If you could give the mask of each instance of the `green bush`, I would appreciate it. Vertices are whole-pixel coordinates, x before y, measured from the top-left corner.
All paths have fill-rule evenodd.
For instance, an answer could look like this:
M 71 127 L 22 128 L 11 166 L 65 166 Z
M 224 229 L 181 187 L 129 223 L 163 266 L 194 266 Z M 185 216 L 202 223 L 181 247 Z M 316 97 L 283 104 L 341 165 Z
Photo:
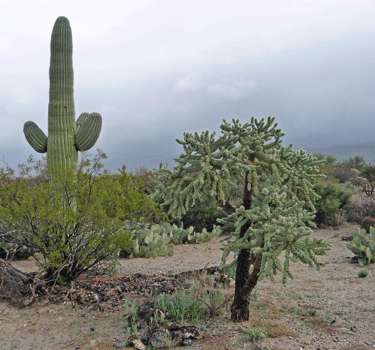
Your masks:
M 360 175 L 368 180 L 369 183 L 374 183 L 375 181 L 375 166 L 373 165 L 365 165 L 361 170 L 361 171 Z
M 369 271 L 364 269 L 359 271 L 358 271 L 357 275 L 359 276 L 357 277 L 363 278 L 367 276 L 369 272 Z
M 137 190 L 124 166 L 117 174 L 99 173 L 100 166 L 97 159 L 92 165 L 89 161 L 75 173 L 66 170 L 62 173 L 54 172 L 54 183 L 49 182 L 47 178 L 23 177 L 12 178 L 3 176 L 0 197 L 0 238 L 5 242 L 30 248 L 33 256 L 44 273 L 44 277 L 52 282 L 64 283 L 91 269 L 111 270 L 115 267 L 119 250 L 128 248 L 132 243 L 132 235 L 122 230 L 126 222 L 147 221 L 161 213 L 156 203 Z
M 257 341 L 266 338 L 267 332 L 267 328 L 263 327 L 253 327 L 243 332 L 246 334 L 246 338 L 251 341 Z
M 343 188 L 343 189 L 348 191 L 352 193 L 353 194 L 360 193 L 362 192 L 362 188 L 359 186 L 355 186 L 352 182 L 348 182 L 348 181 L 339 185 Z
M 351 191 L 345 189 L 337 183 L 330 181 L 326 182 L 322 181 L 318 181 L 314 186 L 314 190 L 320 197 L 315 204 L 316 213 L 315 222 L 319 224 L 324 223 L 335 214 L 339 214 L 342 209 L 345 209 L 349 202 L 352 194 Z
M 208 231 L 212 231 L 213 227 L 218 224 L 218 219 L 222 218 L 226 216 L 223 210 L 219 209 L 216 203 L 209 198 L 207 198 L 205 202 L 195 204 L 194 207 L 190 208 L 186 213 L 181 219 L 184 227 L 193 226 L 195 231 L 202 231 L 204 228 Z
M 346 219 L 350 222 L 354 222 L 358 224 L 358 225 L 362 225 L 365 217 L 375 217 L 375 198 L 366 196 L 367 197 L 363 197 L 359 200 L 353 201 L 351 201 L 347 207 L 348 218 Z
M 149 170 L 145 167 L 138 167 L 140 168 L 136 168 L 134 172 L 131 173 L 133 182 L 141 184 L 140 185 L 141 190 L 148 195 L 154 192 L 158 179 L 156 174 L 151 170 Z

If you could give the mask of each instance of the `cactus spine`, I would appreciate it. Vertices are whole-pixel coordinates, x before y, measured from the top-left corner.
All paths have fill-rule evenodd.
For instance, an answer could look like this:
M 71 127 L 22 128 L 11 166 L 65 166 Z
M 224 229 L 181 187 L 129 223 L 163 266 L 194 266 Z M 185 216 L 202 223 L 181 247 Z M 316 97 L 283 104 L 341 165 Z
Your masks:
M 44 133 L 34 122 L 30 121 L 26 122 L 24 126 L 24 133 L 27 140 L 34 150 L 40 153 L 47 153 L 47 159 L 48 169 L 51 173 L 56 169 L 76 168 L 78 155 L 78 151 L 82 152 L 91 148 L 97 140 L 101 131 L 102 119 L 101 115 L 97 113 L 82 113 L 75 122 L 75 114 L 73 88 L 72 37 L 71 28 L 68 19 L 64 17 L 59 17 L 56 21 L 53 30 L 51 40 L 51 54 L 49 74 L 50 80 L 50 84 L 48 114 L 48 138 Z

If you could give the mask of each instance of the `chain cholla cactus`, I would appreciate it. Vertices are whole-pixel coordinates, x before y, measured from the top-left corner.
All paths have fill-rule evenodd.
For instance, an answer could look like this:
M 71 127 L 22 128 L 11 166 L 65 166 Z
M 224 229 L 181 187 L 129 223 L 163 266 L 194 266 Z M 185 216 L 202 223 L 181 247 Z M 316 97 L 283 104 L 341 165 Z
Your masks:
M 78 151 L 87 151 L 94 145 L 98 138 L 101 130 L 102 118 L 100 114 L 96 113 L 82 113 L 75 122 L 75 114 L 73 88 L 72 40 L 72 35 L 70 25 L 68 19 L 64 17 L 59 17 L 56 21 L 53 30 L 51 40 L 51 55 L 49 75 L 50 79 L 50 84 L 48 114 L 48 138 L 44 133 L 34 122 L 29 121 L 24 124 L 24 133 L 27 140 L 34 150 L 40 153 L 47 153 L 47 160 L 48 170 L 52 172 L 57 169 L 76 168 L 77 164 Z
M 168 181 L 161 182 L 154 195 L 164 201 L 163 205 L 169 207 L 169 213 L 174 216 L 182 216 L 189 207 L 208 193 L 218 200 L 218 204 L 228 215 L 223 220 L 227 227 L 235 227 L 234 232 L 230 232 L 223 254 L 222 268 L 235 275 L 236 282 L 234 299 L 231 309 L 231 318 L 235 321 L 249 320 L 248 297 L 258 281 L 266 277 L 272 278 L 278 271 L 282 272 L 282 280 L 284 284 L 288 277 L 293 277 L 289 269 L 289 262 L 301 261 L 317 268 L 324 264 L 318 261 L 317 256 L 325 254 L 329 247 L 329 243 L 322 240 L 311 240 L 306 236 L 310 235 L 315 211 L 313 203 L 317 196 L 313 189 L 313 183 L 318 174 L 319 160 L 303 151 L 294 151 L 291 144 L 288 148 L 281 145 L 281 139 L 284 135 L 278 127 L 274 117 L 268 117 L 267 120 L 252 118 L 250 123 L 242 125 L 239 120 L 232 120 L 232 124 L 225 121 L 221 126 L 222 135 L 215 140 L 215 133 L 211 134 L 207 131 L 200 133 L 184 133 L 184 140 L 176 140 L 183 146 L 185 153 L 175 160 L 178 164 L 173 173 L 164 168 L 159 174 Z M 236 182 L 242 179 L 243 195 L 241 205 L 235 207 L 229 200 L 225 188 L 228 184 Z M 230 252 L 234 252 L 235 260 L 229 264 L 225 264 Z M 285 259 L 283 265 L 278 257 L 285 250 Z

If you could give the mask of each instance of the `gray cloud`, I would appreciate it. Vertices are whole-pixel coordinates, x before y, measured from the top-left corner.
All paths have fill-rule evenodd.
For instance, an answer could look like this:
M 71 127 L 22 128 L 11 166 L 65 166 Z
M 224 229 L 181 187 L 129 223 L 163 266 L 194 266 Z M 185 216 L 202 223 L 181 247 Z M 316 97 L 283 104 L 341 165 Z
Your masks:
M 256 81 L 249 81 L 247 82 L 233 82 L 228 84 L 218 83 L 208 86 L 207 90 L 211 95 L 226 98 L 224 99 L 236 100 L 243 99 L 249 96 L 247 94 L 256 88 Z
M 374 24 L 375 4 L 368 1 L 272 1 L 252 2 L 236 0 L 229 7 L 227 2 L 202 1 L 176 2 L 170 0 L 133 2 L 112 1 L 103 8 L 101 0 L 78 6 L 76 1 L 37 0 L 27 3 L 17 0 L 0 5 L 0 61 L 0 118 L 3 132 L 0 139 L 0 151 L 12 166 L 26 161 L 28 154 L 35 154 L 22 135 L 23 123 L 32 119 L 47 133 L 49 44 L 53 23 L 60 14 L 68 17 L 73 30 L 76 113 L 97 111 L 103 115 L 103 131 L 95 146 L 108 154 L 107 166 L 114 171 L 124 164 L 130 169 L 143 166 L 156 168 L 160 162 L 171 162 L 183 150 L 174 140 L 182 137 L 184 131 L 218 130 L 223 119 L 239 118 L 244 122 L 254 116 L 258 118 L 274 115 L 285 135 L 285 144 L 293 143 L 296 148 L 318 148 L 349 144 L 368 143 L 373 141 L 375 78 L 373 63 L 375 52 Z

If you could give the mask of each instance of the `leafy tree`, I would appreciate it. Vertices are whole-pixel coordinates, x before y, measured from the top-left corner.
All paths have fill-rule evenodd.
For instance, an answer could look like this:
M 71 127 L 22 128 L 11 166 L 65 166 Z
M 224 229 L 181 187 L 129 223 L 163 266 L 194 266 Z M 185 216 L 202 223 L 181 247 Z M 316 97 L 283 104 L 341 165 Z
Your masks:
M 318 224 L 326 223 L 330 218 L 336 214 L 339 214 L 341 210 L 346 208 L 349 203 L 352 194 L 353 193 L 339 185 L 337 181 L 317 181 L 314 186 L 314 191 L 318 194 L 320 198 L 315 202 L 316 213 L 315 222 Z
M 313 154 L 317 160 L 321 162 L 319 166 L 319 172 L 324 175 L 330 179 L 334 177 L 334 173 L 336 172 L 336 168 L 337 164 L 336 163 L 337 159 L 331 155 L 325 155 L 318 153 L 313 153 Z
M 337 163 L 337 158 L 331 155 L 327 155 L 325 159 L 327 165 L 333 165 L 331 166 L 335 165 L 336 161 Z
M 289 269 L 289 262 L 301 261 L 319 269 L 322 263 L 317 260 L 317 255 L 324 255 L 329 248 L 329 243 L 319 240 L 309 240 L 314 212 L 313 201 L 318 197 L 313 190 L 313 183 L 318 174 L 319 161 L 313 156 L 302 151 L 294 151 L 291 146 L 287 147 L 281 146 L 281 139 L 284 135 L 274 122 L 274 118 L 268 117 L 259 121 L 252 117 L 251 122 L 243 125 L 237 120 L 233 119 L 232 124 L 224 121 L 220 127 L 222 135 L 216 139 L 214 133 L 210 134 L 208 130 L 200 134 L 184 132 L 184 140 L 176 140 L 183 146 L 184 152 L 174 161 L 178 163 L 173 173 L 166 169 L 160 171 L 158 176 L 164 176 L 169 182 L 160 183 L 154 196 L 162 198 L 165 206 L 169 208 L 169 213 L 177 217 L 185 214 L 187 210 L 197 202 L 201 201 L 207 191 L 227 214 L 225 221 L 228 227 L 236 227 L 230 233 L 224 250 L 222 267 L 229 273 L 235 274 L 235 294 L 231 309 L 231 318 L 235 321 L 249 320 L 248 297 L 258 281 L 268 276 L 272 281 L 277 271 L 281 271 L 283 284 L 292 275 Z M 234 178 L 242 183 L 243 192 L 240 205 L 234 206 L 223 189 Z M 225 264 L 230 252 L 235 253 L 235 260 L 229 264 Z M 283 265 L 279 259 L 279 255 L 285 250 L 285 260 Z
M 336 164 L 331 173 L 334 178 L 338 179 L 340 183 L 344 183 L 349 181 L 356 185 L 360 185 L 364 179 L 357 179 L 361 171 L 367 168 L 366 164 L 363 158 L 359 156 L 355 156 L 354 158 L 350 158 Z
M 325 160 L 325 155 L 320 153 L 313 153 L 313 154 L 317 160 L 321 161 Z
M 42 168 L 38 177 L 29 176 L 32 166 L 23 166 L 24 176 L 10 177 L 3 174 L 0 195 L 0 240 L 19 247 L 27 247 L 44 273 L 44 279 L 53 283 L 64 283 L 93 268 L 110 270 L 115 267 L 119 250 L 127 248 L 132 244 L 132 236 L 121 228 L 129 221 L 146 222 L 160 215 L 161 211 L 153 200 L 139 190 L 139 184 L 133 183 L 124 166 L 118 173 L 113 175 L 102 171 L 101 158 L 106 157 L 102 152 L 92 161 L 85 158 L 76 173 L 68 169 L 61 173 L 54 172 L 54 182 L 48 181 L 48 172 L 44 173 Z
M 361 171 L 361 176 L 366 178 L 369 182 L 370 184 L 375 183 L 375 166 L 370 164 L 365 166 L 364 166 Z
M 203 228 L 210 232 L 217 223 L 217 219 L 225 217 L 225 213 L 219 208 L 217 208 L 217 204 L 212 199 L 207 196 L 203 202 L 196 203 L 193 207 L 188 209 L 185 215 L 182 216 L 181 220 L 184 227 L 188 227 L 193 226 L 196 232 L 202 232 Z
M 355 156 L 354 158 L 350 157 L 348 161 L 348 163 L 352 165 L 352 167 L 358 170 L 361 170 L 366 164 L 366 162 L 363 157 L 359 156 Z
M 354 168 L 353 163 L 347 160 L 346 160 L 342 162 L 339 162 L 332 172 L 333 177 L 339 180 L 340 183 L 344 183 L 350 180 L 352 176 L 352 169 Z

